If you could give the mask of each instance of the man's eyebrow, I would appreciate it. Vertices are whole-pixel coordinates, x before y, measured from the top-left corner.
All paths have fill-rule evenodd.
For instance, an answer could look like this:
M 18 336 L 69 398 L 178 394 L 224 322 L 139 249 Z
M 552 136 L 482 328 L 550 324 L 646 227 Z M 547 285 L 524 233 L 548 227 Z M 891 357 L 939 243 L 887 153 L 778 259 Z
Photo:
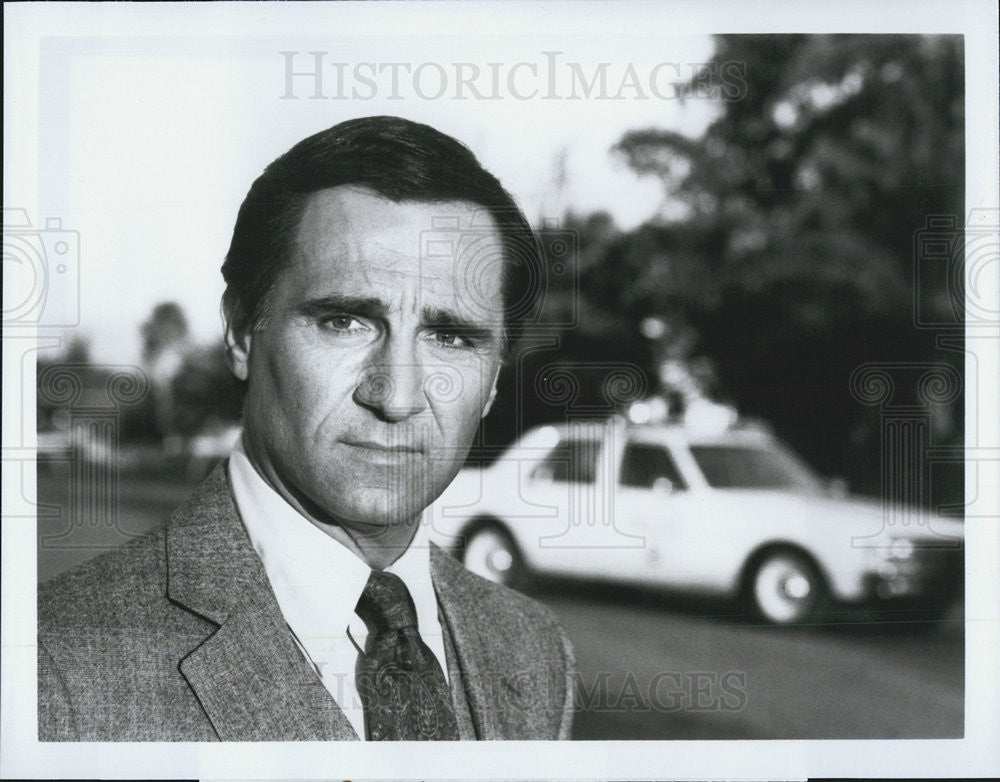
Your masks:
M 341 294 L 332 294 L 327 296 L 308 300 L 300 304 L 297 308 L 301 314 L 311 318 L 316 318 L 339 313 L 363 316 L 373 318 L 384 318 L 388 311 L 388 307 L 384 301 L 374 297 L 356 296 Z
M 300 313 L 306 317 L 316 319 L 336 314 L 344 314 L 383 319 L 387 318 L 390 309 L 387 303 L 377 297 L 357 296 L 345 294 L 332 294 L 303 301 L 297 308 Z M 422 321 L 425 326 L 453 331 L 468 338 L 489 341 L 497 336 L 496 330 L 491 328 L 489 324 L 479 323 L 461 316 L 450 309 L 425 307 L 422 311 Z
M 486 324 L 475 322 L 466 318 L 462 317 L 450 310 L 437 308 L 425 308 L 422 312 L 422 319 L 425 325 L 432 327 L 451 330 L 463 336 L 487 341 L 497 337 L 497 331 Z

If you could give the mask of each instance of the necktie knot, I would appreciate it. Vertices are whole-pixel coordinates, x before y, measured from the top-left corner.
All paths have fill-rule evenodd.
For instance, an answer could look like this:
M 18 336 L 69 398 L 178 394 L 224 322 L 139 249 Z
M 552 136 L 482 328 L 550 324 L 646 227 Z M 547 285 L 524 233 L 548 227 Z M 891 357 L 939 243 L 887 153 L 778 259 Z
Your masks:
M 403 581 L 397 575 L 387 572 L 373 570 L 364 588 L 356 607 L 356 613 L 366 624 L 371 632 L 378 634 L 395 632 L 417 631 L 417 618 L 416 611 L 412 598 Z

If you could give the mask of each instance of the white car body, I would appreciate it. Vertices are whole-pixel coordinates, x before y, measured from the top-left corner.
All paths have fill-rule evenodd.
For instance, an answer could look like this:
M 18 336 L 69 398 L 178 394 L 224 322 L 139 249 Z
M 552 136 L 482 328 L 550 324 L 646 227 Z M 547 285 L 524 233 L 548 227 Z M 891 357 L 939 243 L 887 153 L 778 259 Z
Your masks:
M 923 511 L 886 505 L 867 499 L 833 497 L 795 455 L 760 428 L 733 427 L 711 431 L 674 426 L 632 426 L 613 421 L 540 427 L 528 432 L 486 469 L 463 469 L 431 509 L 431 539 L 462 556 L 465 540 L 476 527 L 488 524 L 507 533 L 513 540 L 520 563 L 532 572 L 644 584 L 718 596 L 738 596 L 763 553 L 782 549 L 808 559 L 822 577 L 826 594 L 839 601 L 855 602 L 870 598 L 917 597 L 940 588 L 943 580 L 952 579 L 962 558 L 962 523 Z M 736 481 L 742 488 L 713 487 L 704 467 L 719 457 L 739 472 L 742 457 L 788 473 L 795 485 L 766 487 L 767 481 L 781 483 L 785 477 L 767 478 L 763 487 L 753 486 L 753 475 Z M 570 476 L 573 446 L 586 455 L 586 475 Z M 655 477 L 660 464 L 673 478 Z M 622 462 L 628 445 L 628 465 Z

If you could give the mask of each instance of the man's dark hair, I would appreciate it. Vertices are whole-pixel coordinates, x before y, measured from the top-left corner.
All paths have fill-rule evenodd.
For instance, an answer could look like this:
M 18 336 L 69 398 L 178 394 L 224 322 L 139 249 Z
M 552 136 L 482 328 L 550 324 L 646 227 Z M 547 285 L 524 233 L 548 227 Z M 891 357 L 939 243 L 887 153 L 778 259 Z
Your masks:
M 309 196 L 314 192 L 342 185 L 363 186 L 392 201 L 444 202 L 463 201 L 483 207 L 492 217 L 501 236 L 503 272 L 502 288 L 505 336 L 534 310 L 541 280 L 540 258 L 537 240 L 522 212 L 496 178 L 484 169 L 467 146 L 429 126 L 395 117 L 377 116 L 346 121 L 305 139 L 269 165 L 251 187 L 240 208 L 222 272 L 227 286 L 224 296 L 225 308 L 236 329 L 261 327 L 268 317 L 268 296 L 280 272 L 291 259 L 296 231 Z M 477 259 L 489 265 L 496 259 Z

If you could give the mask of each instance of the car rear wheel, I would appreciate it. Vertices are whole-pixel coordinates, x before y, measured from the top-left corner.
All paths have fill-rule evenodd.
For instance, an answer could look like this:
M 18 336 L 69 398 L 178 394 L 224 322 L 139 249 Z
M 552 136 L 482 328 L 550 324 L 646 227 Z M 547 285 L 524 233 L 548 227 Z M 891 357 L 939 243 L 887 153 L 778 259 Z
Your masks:
M 780 550 L 764 555 L 752 570 L 748 583 L 748 595 L 754 614 L 771 624 L 785 625 L 801 623 L 819 618 L 824 610 L 826 602 L 825 586 L 822 577 L 814 565 L 804 555 L 788 550 Z
M 466 568 L 488 580 L 507 586 L 517 586 L 523 581 L 524 571 L 522 559 L 516 545 L 510 535 L 505 530 L 493 525 L 479 527 L 468 533 L 462 553 L 462 561 Z

